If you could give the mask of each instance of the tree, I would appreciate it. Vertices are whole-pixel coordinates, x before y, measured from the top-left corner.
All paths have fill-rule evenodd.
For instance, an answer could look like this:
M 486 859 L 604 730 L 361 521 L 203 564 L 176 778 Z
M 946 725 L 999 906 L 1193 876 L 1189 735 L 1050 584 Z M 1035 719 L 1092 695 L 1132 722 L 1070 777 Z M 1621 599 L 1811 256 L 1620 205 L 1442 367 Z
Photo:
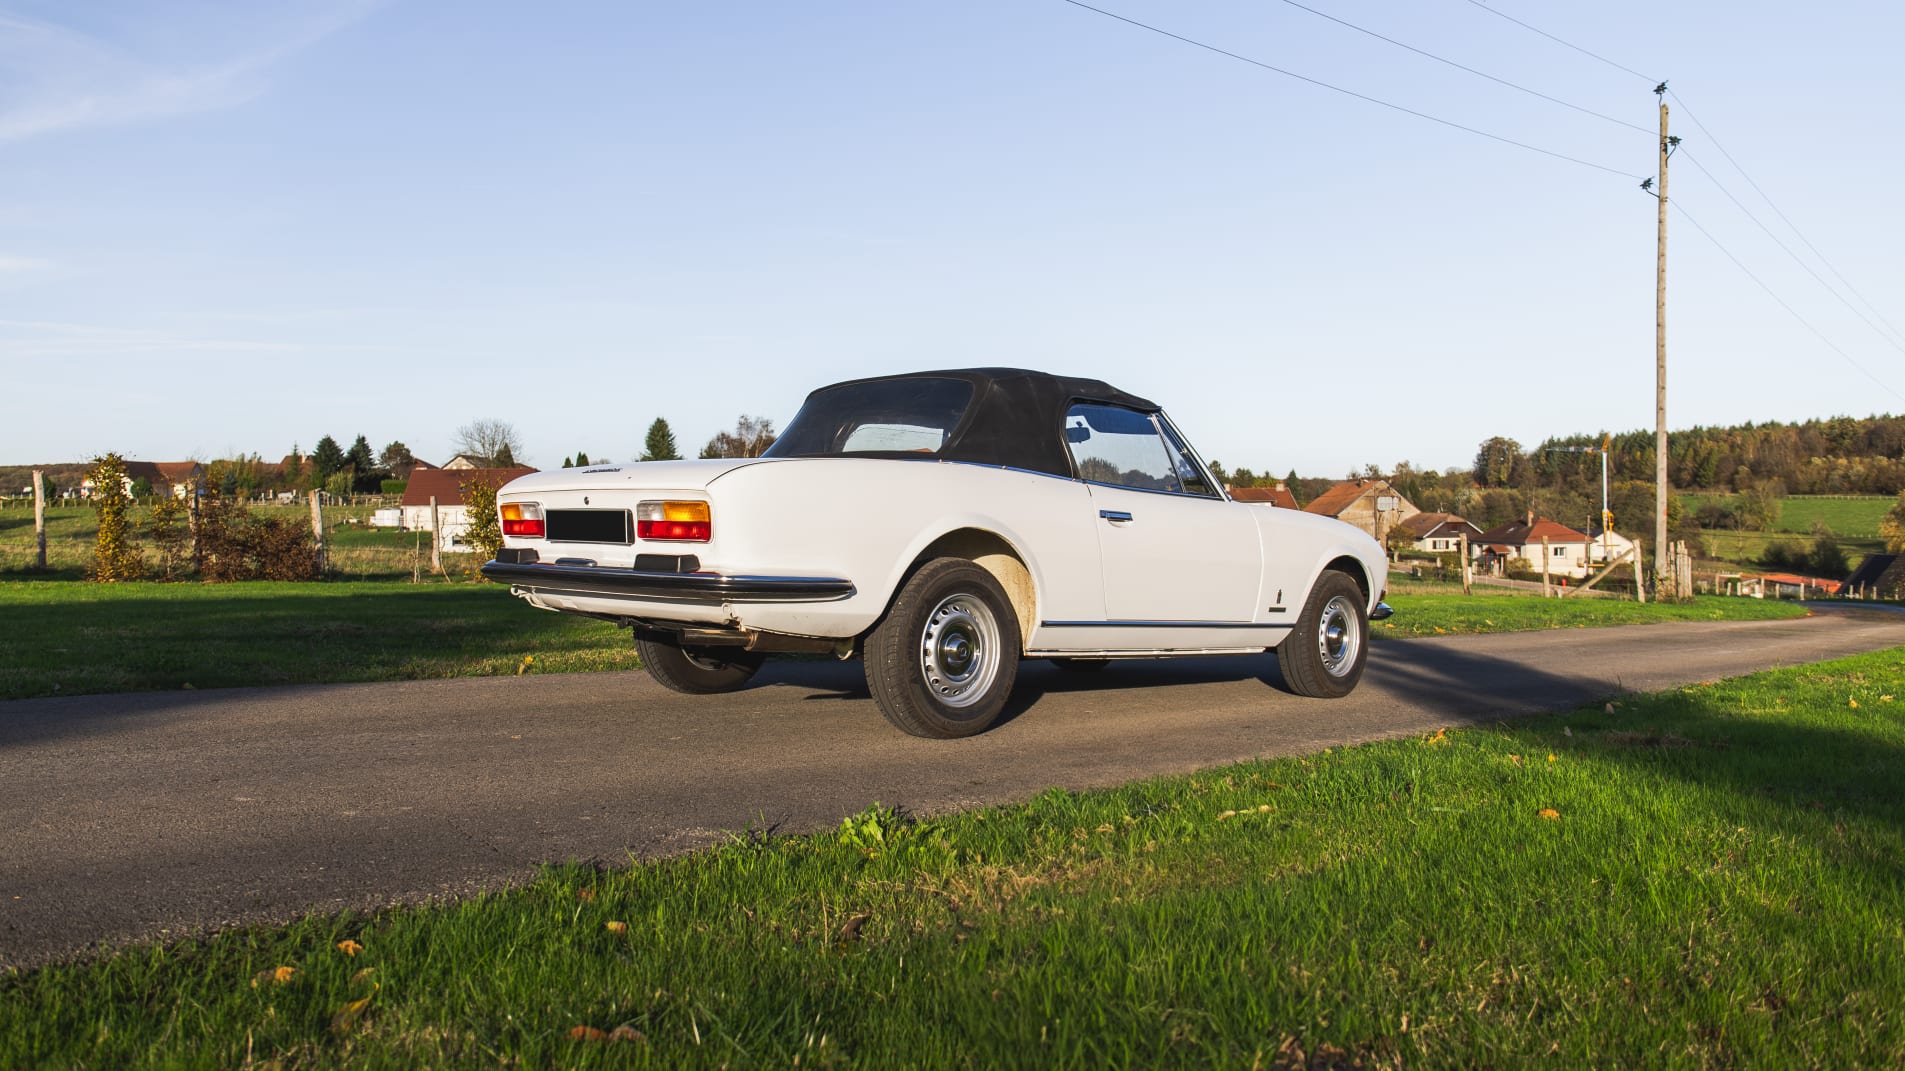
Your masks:
M 523 444 L 513 425 L 499 419 L 485 418 L 475 420 L 457 429 L 455 443 L 458 452 L 480 460 L 488 467 L 508 467 L 516 464 L 515 458 L 523 449 Z
M 1850 571 L 1848 559 L 1831 529 L 1821 519 L 1813 524 L 1814 541 L 1807 556 L 1807 564 L 1812 575 L 1829 579 L 1845 577 Z
M 1896 553 L 1905 552 L 1905 491 L 1901 491 L 1895 505 L 1881 518 L 1880 531 L 1885 540 L 1888 551 Z
M 1771 531 L 1777 527 L 1782 509 L 1778 498 L 1783 497 L 1784 489 L 1777 481 L 1769 480 L 1756 483 L 1741 493 L 1739 511 L 1742 527 L 1757 531 Z
M 90 503 L 98 516 L 99 526 L 90 578 L 103 583 L 137 580 L 144 572 L 144 562 L 138 547 L 132 540 L 125 462 L 119 454 L 109 453 L 93 459 L 87 477 L 91 482 Z
M 582 451 L 578 451 L 574 459 L 574 467 L 587 467 L 592 463 L 586 453 Z
M 679 460 L 680 456 L 674 435 L 667 421 L 658 417 L 651 424 L 646 435 L 643 452 L 638 460 L 643 462 L 654 461 Z
M 772 445 L 776 438 L 772 422 L 762 417 L 742 415 L 738 418 L 734 432 L 718 432 L 701 451 L 700 458 L 746 458 L 759 457 Z
M 393 478 L 406 481 L 418 462 L 408 447 L 402 441 L 393 441 L 384 448 L 378 459 L 380 466 L 389 472 Z
M 564 457 L 561 467 L 565 469 L 575 467 L 573 459 L 569 457 Z
M 331 436 L 325 435 L 318 442 L 311 457 L 316 476 L 322 481 L 342 469 L 346 462 L 344 451 Z
M 1489 439 L 1480 444 L 1476 455 L 1473 474 L 1475 482 L 1481 487 L 1508 487 L 1514 485 L 1517 465 L 1523 461 L 1522 449 L 1517 441 L 1500 436 Z
M 171 580 L 186 558 L 189 533 L 186 521 L 186 505 L 184 499 L 168 494 L 159 498 L 150 510 L 146 534 L 159 553 L 159 566 L 165 579 Z

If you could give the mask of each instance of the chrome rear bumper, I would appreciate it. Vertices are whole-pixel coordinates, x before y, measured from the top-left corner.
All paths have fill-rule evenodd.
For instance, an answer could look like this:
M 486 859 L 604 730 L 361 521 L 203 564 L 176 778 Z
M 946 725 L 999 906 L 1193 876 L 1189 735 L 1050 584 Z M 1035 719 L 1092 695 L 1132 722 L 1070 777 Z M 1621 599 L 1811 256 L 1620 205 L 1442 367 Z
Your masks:
M 490 561 L 481 566 L 481 573 L 489 579 L 536 592 L 567 593 L 710 604 L 741 602 L 825 602 L 846 599 L 856 592 L 852 582 L 840 578 L 719 574 L 708 572 L 652 572 L 610 567 Z

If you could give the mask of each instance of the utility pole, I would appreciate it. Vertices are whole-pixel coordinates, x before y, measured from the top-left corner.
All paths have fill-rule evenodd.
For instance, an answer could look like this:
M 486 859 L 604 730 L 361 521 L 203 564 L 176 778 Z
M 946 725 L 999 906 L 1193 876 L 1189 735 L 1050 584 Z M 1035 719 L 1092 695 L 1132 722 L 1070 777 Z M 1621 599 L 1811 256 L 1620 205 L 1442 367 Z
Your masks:
M 1668 564 L 1668 439 L 1666 409 L 1666 268 L 1669 159 L 1674 142 L 1669 136 L 1669 111 L 1664 99 L 1667 83 L 1661 82 L 1655 90 L 1659 103 L 1658 189 L 1656 315 L 1656 506 L 1655 529 L 1657 583 L 1670 584 L 1671 573 Z

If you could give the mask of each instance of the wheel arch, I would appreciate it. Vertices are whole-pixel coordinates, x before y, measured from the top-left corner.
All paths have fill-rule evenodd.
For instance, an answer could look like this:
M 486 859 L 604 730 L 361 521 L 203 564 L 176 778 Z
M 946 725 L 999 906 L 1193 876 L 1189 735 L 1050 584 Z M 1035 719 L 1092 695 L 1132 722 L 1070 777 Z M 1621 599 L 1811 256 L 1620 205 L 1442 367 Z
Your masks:
M 1019 627 L 1021 651 L 1028 642 L 1037 621 L 1037 586 L 1024 556 L 1010 540 L 996 532 L 980 527 L 961 527 L 947 532 L 931 540 L 914 555 L 895 590 L 895 594 L 916 571 L 929 562 L 941 558 L 959 558 L 971 561 L 991 574 L 1008 596 Z

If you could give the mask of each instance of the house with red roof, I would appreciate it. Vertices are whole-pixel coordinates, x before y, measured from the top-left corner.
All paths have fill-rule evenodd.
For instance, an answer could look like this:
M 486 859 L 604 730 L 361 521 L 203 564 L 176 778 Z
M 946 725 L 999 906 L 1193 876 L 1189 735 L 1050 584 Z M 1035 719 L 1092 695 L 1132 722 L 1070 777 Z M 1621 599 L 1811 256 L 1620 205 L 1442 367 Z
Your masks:
M 1273 486 L 1264 486 L 1233 488 L 1226 488 L 1232 501 L 1261 504 L 1275 507 L 1295 510 L 1300 508 L 1293 493 L 1283 481 L 1279 481 Z
M 1496 526 L 1471 539 L 1471 554 L 1483 568 L 1501 576 L 1517 560 L 1536 573 L 1544 571 L 1552 576 L 1586 577 L 1589 567 L 1590 536 L 1553 520 L 1529 512 L 1522 518 Z
M 1302 508 L 1307 512 L 1336 518 L 1360 528 L 1382 542 L 1402 521 L 1421 512 L 1385 480 L 1378 478 L 1363 478 L 1340 482 Z
M 432 500 L 435 504 L 438 543 L 447 550 L 469 526 L 468 512 L 463 495 L 463 486 L 480 480 L 499 488 L 517 477 L 537 471 L 533 467 L 519 466 L 504 468 L 418 468 L 412 471 L 401 502 L 402 526 L 411 530 L 432 531 Z
M 1461 550 L 1461 536 L 1466 535 L 1472 547 L 1483 533 L 1477 526 L 1456 514 L 1438 512 L 1419 512 L 1401 521 L 1398 528 L 1414 537 L 1414 547 L 1418 550 L 1433 553 L 1444 553 Z

